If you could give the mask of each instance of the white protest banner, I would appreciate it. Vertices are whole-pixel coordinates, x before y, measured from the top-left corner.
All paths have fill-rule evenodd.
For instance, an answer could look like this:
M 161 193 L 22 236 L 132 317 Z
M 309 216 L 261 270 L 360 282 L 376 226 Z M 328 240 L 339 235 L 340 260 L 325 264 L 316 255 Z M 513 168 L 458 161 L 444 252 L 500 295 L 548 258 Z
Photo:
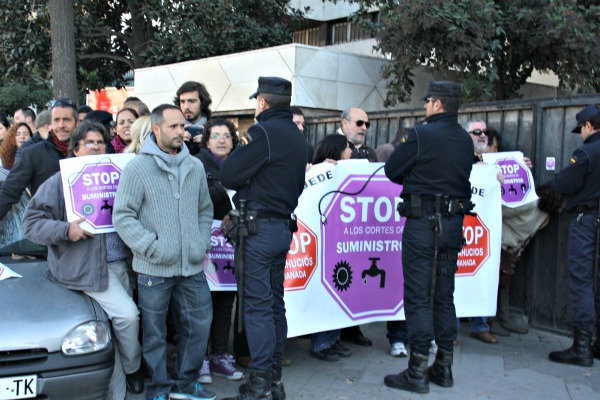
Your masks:
M 532 202 L 538 199 L 531 170 L 525 165 L 523 153 L 517 151 L 513 152 L 483 153 L 483 162 L 496 166 L 498 171 L 502 173 L 504 177 L 504 181 L 501 185 L 501 197 L 502 205 L 513 208 Z
M 122 170 L 129 161 L 136 155 L 132 153 L 124 154 L 106 154 L 67 158 L 60 161 L 60 167 L 68 222 L 70 222 L 83 218 L 87 218 L 79 225 L 84 229 L 94 234 L 101 233 L 116 232 L 112 222 L 112 212 L 116 193 Z
M 351 160 L 339 162 L 337 166 L 325 163 L 314 166 L 306 175 L 306 186 L 296 211 L 299 219 L 299 231 L 295 234 L 286 266 L 285 296 L 288 324 L 288 336 L 294 336 L 381 320 L 404 319 L 403 306 L 403 281 L 401 255 L 401 239 L 405 220 L 396 212 L 401 186 L 392 183 L 384 176 L 381 163 L 366 163 Z M 466 217 L 463 229 L 466 245 L 459 256 L 456 278 L 455 302 L 458 316 L 483 316 L 495 314 L 499 264 L 501 221 L 500 188 L 493 165 L 474 165 L 471 180 L 473 186 L 472 200 L 476 205 L 477 217 Z
M 348 159 L 334 164 L 324 163 L 313 166 L 306 175 L 305 188 L 296 210 L 299 230 L 293 236 L 285 267 L 285 279 L 284 283 L 289 337 L 381 320 L 403 319 L 402 235 L 405 219 L 400 217 L 396 210 L 402 187 L 391 182 L 384 175 L 381 163 L 371 163 Z M 455 301 L 458 317 L 495 315 L 500 251 L 501 223 L 500 185 L 496 178 L 496 166 L 476 163 L 471 174 L 472 198 L 478 216 L 466 216 L 463 228 L 464 246 L 459 256 L 456 278 Z M 227 244 L 217 231 L 219 223 L 215 221 L 213 228 L 211 259 L 215 265 L 204 268 L 212 290 L 236 290 L 233 276 L 233 246 Z

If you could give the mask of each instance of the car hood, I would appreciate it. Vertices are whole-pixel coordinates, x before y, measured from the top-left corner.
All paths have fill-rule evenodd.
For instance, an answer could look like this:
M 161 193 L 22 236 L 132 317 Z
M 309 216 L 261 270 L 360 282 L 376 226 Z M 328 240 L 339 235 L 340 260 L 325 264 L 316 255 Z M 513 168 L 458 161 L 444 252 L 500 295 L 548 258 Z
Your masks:
M 60 351 L 62 340 L 69 332 L 83 322 L 99 319 L 106 321 L 106 317 L 97 304 L 83 293 L 66 289 L 44 277 L 43 273 L 47 267 L 47 262 L 10 263 L 3 259 L 4 264 L 23 278 L 10 278 L 0 281 L 0 319 L 2 327 L 0 331 L 0 351 L 39 348 L 43 348 L 51 352 Z

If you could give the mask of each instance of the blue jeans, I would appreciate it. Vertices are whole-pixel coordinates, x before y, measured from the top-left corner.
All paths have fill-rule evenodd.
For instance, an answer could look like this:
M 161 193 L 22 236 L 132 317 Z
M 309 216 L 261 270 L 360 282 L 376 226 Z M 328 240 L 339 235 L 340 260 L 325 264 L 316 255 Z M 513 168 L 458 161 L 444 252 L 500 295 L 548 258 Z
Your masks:
M 291 235 L 288 225 L 288 221 L 279 219 L 257 219 L 257 234 L 249 236 L 245 239 L 244 255 L 243 310 L 244 324 L 252 361 L 252 368 L 263 371 L 271 371 L 273 366 L 282 366 L 284 348 L 287 335 L 287 322 L 285 314 L 284 293 L 283 287 L 285 262 L 291 241 Z
M 142 317 L 143 340 L 142 347 L 142 354 L 151 374 L 150 381 L 146 385 L 146 395 L 149 400 L 160 394 L 168 394 L 174 385 L 176 391 L 182 391 L 195 381 L 197 372 L 201 368 L 208 340 L 212 318 L 212 305 L 210 291 L 204 273 L 200 273 L 193 276 L 185 277 L 158 277 L 141 274 L 138 275 L 138 302 Z M 167 370 L 166 320 L 170 301 L 172 301 L 176 315 L 176 328 L 179 340 L 177 346 L 177 355 L 174 365 L 173 377 L 169 377 Z
M 406 321 L 387 321 L 387 332 L 386 337 L 388 338 L 390 345 L 400 342 L 407 345 L 407 337 L 408 335 L 407 330 L 407 326 Z
M 488 317 L 471 317 L 471 332 L 474 333 L 479 333 L 483 332 L 490 331 L 490 327 L 488 323 Z
M 335 330 L 313 333 L 311 336 L 311 350 L 315 352 L 319 352 L 332 346 L 339 340 L 341 331 L 339 328 Z

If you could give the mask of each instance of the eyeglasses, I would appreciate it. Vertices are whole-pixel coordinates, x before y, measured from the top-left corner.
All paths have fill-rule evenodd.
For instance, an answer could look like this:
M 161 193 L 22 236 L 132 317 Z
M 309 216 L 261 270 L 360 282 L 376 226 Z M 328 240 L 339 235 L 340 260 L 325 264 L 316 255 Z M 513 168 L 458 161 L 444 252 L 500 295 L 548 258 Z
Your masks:
M 218 135 L 220 134 L 211 134 L 210 137 L 210 139 L 217 140 L 222 139 L 227 141 L 228 140 L 232 140 L 232 135 L 230 134 Z
M 369 126 L 370 128 L 371 123 L 369 121 L 357 120 L 355 123 L 357 127 L 362 127 L 364 124 L 368 130 Z
M 426 99 L 425 100 L 426 103 L 433 102 L 437 99 L 431 97 Z
M 486 130 L 476 129 L 474 130 L 469 132 L 469 134 L 475 135 L 477 136 L 481 136 L 482 134 L 487 135 L 488 135 L 488 131 Z
M 103 141 L 96 141 L 98 142 L 92 141 L 85 141 L 82 145 L 88 148 L 96 147 L 105 147 L 106 145 L 107 144 Z
M 74 102 L 70 99 L 66 98 L 58 98 L 60 99 L 55 99 L 51 101 L 50 108 L 53 108 L 57 106 L 68 106 L 75 107 L 75 106 Z

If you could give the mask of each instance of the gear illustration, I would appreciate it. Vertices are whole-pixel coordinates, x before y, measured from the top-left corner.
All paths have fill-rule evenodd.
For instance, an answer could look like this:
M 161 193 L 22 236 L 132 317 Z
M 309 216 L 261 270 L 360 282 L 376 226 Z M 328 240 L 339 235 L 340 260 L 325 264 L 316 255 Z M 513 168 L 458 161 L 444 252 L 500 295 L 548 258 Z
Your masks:
M 345 261 L 339 261 L 335 266 L 333 273 L 333 282 L 335 286 L 337 291 L 342 292 L 348 289 L 352 283 L 353 274 L 350 265 Z
M 87 216 L 91 215 L 94 213 L 95 209 L 95 207 L 90 203 L 84 203 L 81 208 L 82 213 Z

